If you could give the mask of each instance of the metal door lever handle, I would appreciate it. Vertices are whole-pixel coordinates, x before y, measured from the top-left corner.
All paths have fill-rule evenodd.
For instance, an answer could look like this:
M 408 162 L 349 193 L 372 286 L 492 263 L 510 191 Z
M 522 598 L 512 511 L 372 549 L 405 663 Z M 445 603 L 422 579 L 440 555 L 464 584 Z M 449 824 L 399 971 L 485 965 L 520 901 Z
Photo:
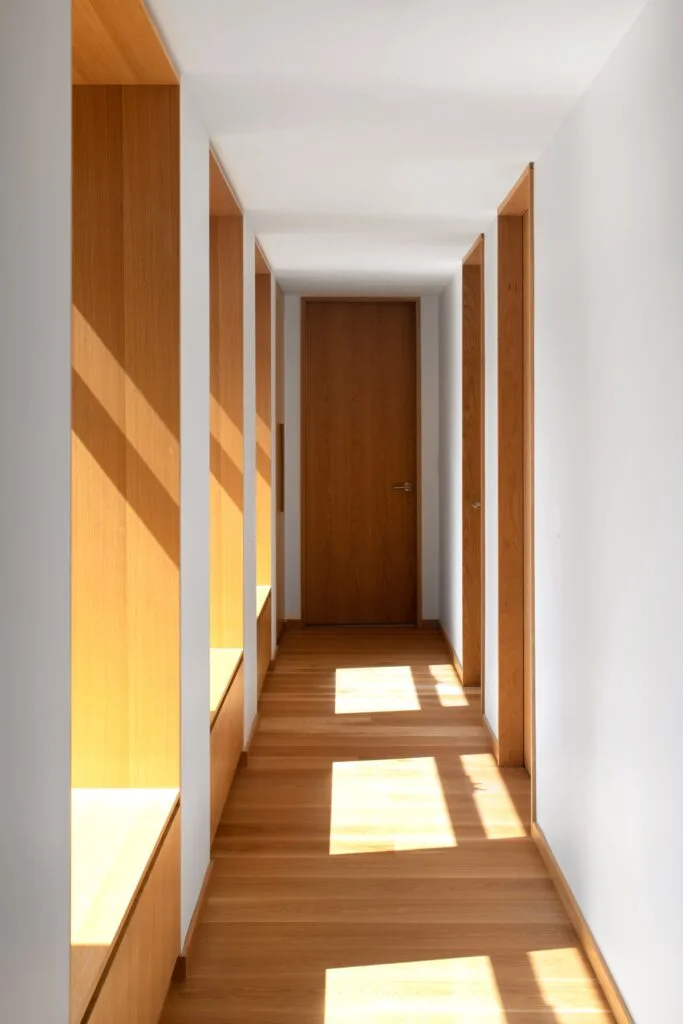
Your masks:
M 413 488 L 413 484 L 410 482 L 406 482 L 402 483 L 393 485 L 392 489 L 397 491 L 412 492 Z

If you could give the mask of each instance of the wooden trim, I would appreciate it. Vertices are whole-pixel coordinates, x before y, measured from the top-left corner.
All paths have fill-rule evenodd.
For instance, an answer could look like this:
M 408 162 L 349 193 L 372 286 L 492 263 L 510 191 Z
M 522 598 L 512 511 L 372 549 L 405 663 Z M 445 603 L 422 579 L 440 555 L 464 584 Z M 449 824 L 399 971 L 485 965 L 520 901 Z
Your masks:
M 196 905 L 192 916 L 182 951 L 176 961 L 173 973 L 173 982 L 180 982 L 186 980 L 188 962 L 190 957 L 196 928 L 204 908 L 207 897 L 208 888 L 214 865 L 214 860 L 210 858 Z
M 438 619 L 422 619 L 419 628 L 423 630 L 440 630 L 440 623 Z
M 283 633 L 288 630 L 299 630 L 303 628 L 303 622 L 301 618 L 293 619 L 295 618 L 291 618 L 285 620 L 283 628 Z
M 529 164 L 524 170 L 503 201 L 498 208 L 498 216 L 522 216 L 530 209 L 532 200 L 532 186 L 533 164 Z
M 307 535 L 305 482 L 307 382 L 306 368 L 306 311 L 308 302 L 340 303 L 345 302 L 370 303 L 385 302 L 390 303 L 415 304 L 416 396 L 416 528 L 417 560 L 416 624 L 419 628 L 422 621 L 422 485 L 421 462 L 422 412 L 421 395 L 421 297 L 390 296 L 378 297 L 366 296 L 360 297 L 338 296 L 307 296 L 301 298 L 300 323 L 300 499 L 301 539 L 300 554 L 302 627 L 307 627 L 306 560 Z M 291 623 L 298 620 L 286 620 Z
M 486 671 L 486 512 L 487 507 L 486 500 L 486 266 L 485 262 L 486 252 L 485 235 L 481 234 L 480 245 L 482 270 L 481 279 L 481 712 L 485 715 Z
M 260 243 L 256 240 L 255 245 L 255 272 L 257 275 L 262 274 L 266 274 L 271 275 L 272 273 L 270 265 L 261 247 Z
M 117 0 L 116 4 L 108 0 L 72 0 L 71 8 L 72 48 L 72 84 L 77 85 L 179 85 L 179 76 L 158 27 L 149 13 L 143 0 Z
M 586 921 L 566 878 L 563 873 L 540 826 L 534 822 L 532 826 L 532 838 L 554 883 L 567 914 L 578 936 L 585 953 L 593 969 L 607 1001 L 618 1024 L 635 1024 L 600 949 Z
M 463 265 L 474 266 L 484 266 L 484 252 L 485 236 L 482 232 L 472 244 L 462 261 Z
M 532 821 L 536 820 L 536 712 L 535 689 L 535 539 L 534 516 L 535 474 L 534 467 L 534 384 L 535 321 L 534 289 L 535 281 L 534 164 L 528 168 L 529 194 L 529 208 L 524 217 L 525 272 L 524 323 L 524 457 L 525 468 L 524 487 L 524 618 L 525 762 L 531 778 L 531 809 Z
M 242 653 L 237 662 L 222 696 L 217 706 L 211 715 L 210 731 L 213 730 L 214 726 L 232 686 L 243 664 L 244 656 L 243 650 Z
M 498 739 L 495 735 L 489 722 L 485 715 L 482 714 L 482 718 L 483 724 L 492 745 L 494 755 L 497 763 L 500 763 L 500 758 L 499 743 Z

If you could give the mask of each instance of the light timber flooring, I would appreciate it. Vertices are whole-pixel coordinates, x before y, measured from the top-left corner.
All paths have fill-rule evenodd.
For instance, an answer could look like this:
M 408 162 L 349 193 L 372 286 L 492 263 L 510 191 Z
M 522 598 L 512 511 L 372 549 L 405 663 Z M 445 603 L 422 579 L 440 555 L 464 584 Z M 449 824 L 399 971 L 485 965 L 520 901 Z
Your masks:
M 435 630 L 369 629 L 288 630 L 262 692 L 260 722 L 245 768 L 237 775 L 213 846 L 215 866 L 195 938 L 186 981 L 172 986 L 162 1019 L 163 1024 L 529 1024 L 598 1024 L 613 1020 L 530 835 L 530 784 L 525 769 L 498 770 L 482 723 L 478 690 L 463 690 L 449 662 L 445 642 Z

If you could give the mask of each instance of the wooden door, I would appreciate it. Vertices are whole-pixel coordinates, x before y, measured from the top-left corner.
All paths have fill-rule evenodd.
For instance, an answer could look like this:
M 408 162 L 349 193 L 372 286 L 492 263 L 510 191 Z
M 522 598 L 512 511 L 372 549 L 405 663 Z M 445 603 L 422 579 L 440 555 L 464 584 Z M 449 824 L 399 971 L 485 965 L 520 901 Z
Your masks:
M 416 623 L 417 613 L 417 440 L 416 307 L 414 302 L 306 301 L 302 342 L 303 498 L 303 579 L 304 621 L 308 624 L 383 624 Z
M 483 523 L 482 450 L 483 372 L 482 349 L 482 273 L 481 252 L 473 254 L 473 261 L 463 266 L 463 351 L 462 402 L 463 464 L 463 676 L 465 685 L 480 685 L 482 673 L 482 542 Z

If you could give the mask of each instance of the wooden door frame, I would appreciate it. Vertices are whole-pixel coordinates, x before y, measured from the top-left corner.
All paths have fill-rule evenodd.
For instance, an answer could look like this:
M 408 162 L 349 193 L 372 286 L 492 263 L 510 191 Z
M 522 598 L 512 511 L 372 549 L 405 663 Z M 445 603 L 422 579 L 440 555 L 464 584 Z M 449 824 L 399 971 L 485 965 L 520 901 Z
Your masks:
M 357 303 L 363 304 L 392 303 L 413 306 L 415 311 L 416 462 L 416 627 L 423 628 L 422 609 L 422 477 L 421 454 L 422 423 L 421 418 L 421 298 L 412 296 L 322 296 L 310 295 L 301 297 L 300 360 L 300 502 L 301 516 L 300 565 L 301 587 L 301 620 L 304 627 L 308 626 L 306 574 L 307 540 L 305 472 L 307 445 L 307 380 L 306 369 L 307 321 L 306 312 L 308 303 L 326 303 L 330 304 Z
M 485 598 L 486 591 L 485 570 L 485 525 L 486 521 L 485 482 L 485 440 L 486 436 L 485 427 L 486 395 L 485 380 L 485 236 L 482 232 L 477 238 L 463 260 L 463 273 L 465 267 L 480 267 L 480 439 L 480 474 L 481 528 L 480 551 L 481 630 L 480 645 L 480 687 L 482 716 L 485 714 Z M 464 330 L 464 278 L 461 293 L 461 308 L 463 315 L 462 322 Z M 463 554 L 463 605 L 465 592 L 464 567 L 464 551 Z M 460 357 L 464 360 L 464 346 Z M 463 459 L 465 454 L 463 442 Z M 466 669 L 463 663 L 463 674 Z
M 499 761 L 501 765 L 525 764 L 525 739 L 532 783 L 532 821 L 535 816 L 535 761 L 534 584 L 534 352 L 534 166 L 530 163 L 498 211 L 499 243 L 503 232 L 511 226 L 505 222 L 515 221 L 518 245 L 521 231 L 522 259 L 522 335 L 519 334 L 519 312 L 516 327 L 510 327 L 508 298 L 512 293 L 520 302 L 518 286 L 499 244 L 498 258 L 498 342 L 499 373 L 498 408 L 499 500 L 501 473 L 506 468 L 501 462 L 501 439 L 506 429 L 503 423 L 500 383 L 501 354 L 508 351 L 513 331 L 513 342 L 522 347 L 522 363 L 517 362 L 517 372 L 521 371 L 523 410 L 521 434 L 523 457 L 523 479 L 515 481 L 521 485 L 523 562 L 521 603 L 518 589 L 513 615 L 515 626 L 513 639 L 500 628 L 500 588 L 505 569 L 501 553 L 511 541 L 509 516 L 499 516 L 498 528 L 499 544 L 499 710 L 498 723 Z

